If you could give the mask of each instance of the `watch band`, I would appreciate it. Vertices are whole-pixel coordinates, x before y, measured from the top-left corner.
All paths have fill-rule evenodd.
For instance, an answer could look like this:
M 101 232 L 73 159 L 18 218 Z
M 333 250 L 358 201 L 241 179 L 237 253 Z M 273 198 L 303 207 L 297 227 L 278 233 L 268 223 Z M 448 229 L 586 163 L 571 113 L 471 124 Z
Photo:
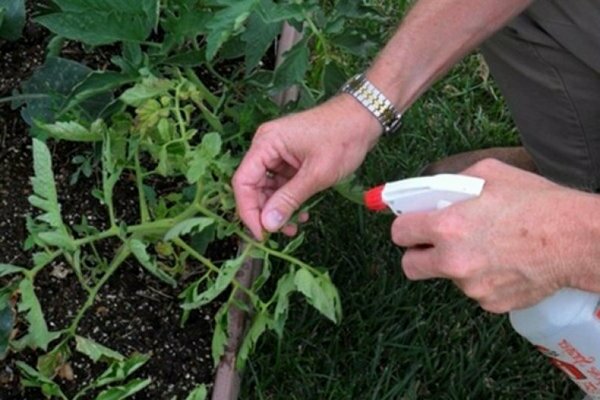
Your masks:
M 376 117 L 383 128 L 383 133 L 386 134 L 393 132 L 398 129 L 401 124 L 402 113 L 398 112 L 392 103 L 361 73 L 356 75 L 348 80 L 341 88 L 341 92 L 347 93 L 354 97 L 357 101 Z

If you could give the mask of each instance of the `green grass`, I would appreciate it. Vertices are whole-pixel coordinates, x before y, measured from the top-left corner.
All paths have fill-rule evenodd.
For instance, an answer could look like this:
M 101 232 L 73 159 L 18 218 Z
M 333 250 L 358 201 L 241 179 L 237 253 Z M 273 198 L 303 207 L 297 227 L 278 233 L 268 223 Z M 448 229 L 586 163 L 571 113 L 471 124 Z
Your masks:
M 486 313 L 446 281 L 411 282 L 404 278 L 400 266 L 401 251 L 391 243 L 389 233 L 392 216 L 371 214 L 331 192 L 312 213 L 312 219 L 306 228 L 307 239 L 299 257 L 330 270 L 342 296 L 344 319 L 335 326 L 301 301 L 294 302 L 283 340 L 269 334 L 262 339 L 244 375 L 241 398 L 246 399 L 503 399 L 577 399 L 581 397 L 576 387 L 512 330 L 507 317 Z M 447 155 L 472 149 L 518 144 L 518 138 L 507 110 L 479 55 L 471 55 L 422 98 L 405 116 L 403 129 L 397 137 L 383 139 L 370 155 L 358 174 L 360 182 L 367 186 L 414 175 L 426 164 Z

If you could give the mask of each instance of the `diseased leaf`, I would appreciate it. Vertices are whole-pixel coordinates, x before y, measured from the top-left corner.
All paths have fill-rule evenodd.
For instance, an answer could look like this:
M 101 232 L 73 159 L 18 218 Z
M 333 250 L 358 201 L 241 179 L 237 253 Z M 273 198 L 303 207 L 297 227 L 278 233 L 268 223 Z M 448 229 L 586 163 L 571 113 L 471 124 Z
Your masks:
M 18 312 L 22 313 L 26 313 L 26 318 L 28 325 L 28 329 L 27 334 L 15 342 L 15 347 L 19 349 L 27 347 L 34 349 L 41 349 L 46 351 L 49 343 L 60 336 L 60 332 L 49 332 L 40 304 L 34 290 L 31 279 L 23 279 L 19 285 L 19 289 L 21 297 L 18 306 Z
M 32 127 L 34 120 L 49 123 L 55 122 L 57 115 L 64 110 L 75 87 L 88 78 L 93 71 L 84 65 L 75 61 L 54 57 L 48 57 L 43 65 L 37 69 L 31 78 L 21 84 L 19 96 L 12 104 L 15 109 L 25 105 L 21 110 L 22 117 Z M 82 120 L 92 121 L 96 119 L 111 102 L 113 97 L 110 93 L 106 93 L 93 96 L 78 104 L 78 110 L 82 111 L 79 116 Z
M 102 392 L 97 396 L 95 400 L 120 400 L 125 399 L 140 391 L 146 387 L 153 381 L 149 378 L 146 379 L 135 379 L 123 385 L 117 387 L 113 387 Z
M 37 368 L 40 374 L 50 379 L 53 379 L 61 368 L 66 364 L 70 355 L 70 350 L 67 344 L 62 344 L 54 349 L 50 352 L 38 358 Z
M 150 358 L 148 355 L 140 354 L 134 354 L 123 361 L 114 361 L 96 380 L 95 387 L 101 387 L 116 382 L 122 381 L 126 379 L 145 364 Z
M 181 222 L 176 225 L 167 232 L 164 237 L 164 241 L 169 241 L 179 236 L 185 235 L 189 233 L 200 233 L 206 228 L 210 226 L 215 222 L 212 218 L 202 217 L 197 217 L 195 218 L 191 218 Z
M 49 398 L 53 396 L 65 400 L 67 400 L 67 398 L 58 385 L 50 379 L 44 376 L 36 370 L 27 364 L 21 361 L 17 361 L 15 363 L 22 373 L 21 384 L 24 387 L 39 387 L 44 395 Z
M 129 247 L 133 254 L 143 267 L 155 276 L 160 279 L 164 282 L 174 287 L 178 284 L 175 279 L 160 268 L 156 262 L 157 261 L 148 254 L 146 245 L 142 241 L 135 239 L 129 240 Z
M 102 345 L 91 339 L 80 336 L 76 336 L 76 349 L 77 351 L 86 355 L 92 359 L 92 361 L 96 362 L 102 359 L 109 361 L 122 361 L 126 358 L 120 353 Z

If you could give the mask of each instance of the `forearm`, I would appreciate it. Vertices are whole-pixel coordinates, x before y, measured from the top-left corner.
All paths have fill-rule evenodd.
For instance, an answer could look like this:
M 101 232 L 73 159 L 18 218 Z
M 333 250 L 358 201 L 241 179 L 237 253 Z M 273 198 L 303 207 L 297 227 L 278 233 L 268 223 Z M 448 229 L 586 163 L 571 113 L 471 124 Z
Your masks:
M 531 4 L 533 0 L 419 0 L 408 14 L 392 38 L 381 52 L 367 73 L 367 77 L 402 111 L 406 110 L 436 79 L 450 68 L 454 63 Z

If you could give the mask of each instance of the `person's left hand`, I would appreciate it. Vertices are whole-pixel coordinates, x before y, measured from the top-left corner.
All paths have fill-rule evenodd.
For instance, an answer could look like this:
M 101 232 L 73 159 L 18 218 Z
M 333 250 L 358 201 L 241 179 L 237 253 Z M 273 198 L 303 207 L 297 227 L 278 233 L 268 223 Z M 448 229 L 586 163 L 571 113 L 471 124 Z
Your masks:
M 437 278 L 451 279 L 466 295 L 478 301 L 482 308 L 491 312 L 500 313 L 532 305 L 564 286 L 600 293 L 600 222 L 600 198 L 596 195 L 565 188 L 536 175 L 511 167 L 494 160 L 485 160 L 462 172 L 466 175 L 477 176 L 487 180 L 481 196 L 434 212 L 405 214 L 397 217 L 392 226 L 392 239 L 395 244 L 407 248 L 402 260 L 402 266 L 407 277 L 414 280 Z

